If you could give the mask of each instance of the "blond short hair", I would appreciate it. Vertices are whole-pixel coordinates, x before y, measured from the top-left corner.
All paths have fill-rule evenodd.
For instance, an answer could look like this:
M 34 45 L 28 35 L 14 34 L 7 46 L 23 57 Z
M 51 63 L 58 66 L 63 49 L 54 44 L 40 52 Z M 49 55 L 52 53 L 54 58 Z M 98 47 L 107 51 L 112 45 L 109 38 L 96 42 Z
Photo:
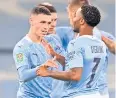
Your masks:
M 85 0 L 85 2 L 81 2 L 80 0 L 68 0 L 68 4 L 73 6 L 73 5 L 77 6 L 75 5 L 86 5 L 84 4 L 89 5 L 90 4 L 89 0 Z

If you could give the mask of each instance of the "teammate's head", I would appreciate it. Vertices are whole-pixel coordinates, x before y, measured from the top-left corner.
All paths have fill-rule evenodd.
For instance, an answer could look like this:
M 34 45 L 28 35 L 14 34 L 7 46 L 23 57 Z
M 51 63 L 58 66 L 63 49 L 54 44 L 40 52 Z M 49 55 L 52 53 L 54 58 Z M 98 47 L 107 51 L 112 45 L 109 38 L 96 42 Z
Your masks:
M 87 5 L 88 4 L 89 6 L 89 1 L 87 0 L 69 0 L 68 3 L 67 11 L 68 11 L 70 22 L 70 23 L 73 27 L 73 21 L 74 15 L 77 10 L 77 9 L 86 4 Z
M 74 29 L 78 31 L 83 28 L 87 27 L 91 27 L 91 28 L 95 27 L 98 23 L 99 24 L 101 17 L 99 10 L 97 8 L 93 6 L 87 5 L 83 5 L 82 7 L 78 9 L 76 13 L 73 21 L 74 23 Z
M 47 10 L 48 8 L 51 13 L 51 24 L 50 28 L 48 32 L 50 34 L 55 32 L 55 28 L 57 23 L 57 12 L 55 8 L 52 4 L 48 3 L 42 3 L 37 6 L 43 6 L 47 8 Z
M 31 12 L 30 19 L 30 24 L 32 29 L 33 29 L 37 36 L 41 36 L 46 35 L 49 29 L 49 28 L 51 21 L 51 14 L 49 10 L 45 7 L 41 6 L 37 7 L 34 7 Z

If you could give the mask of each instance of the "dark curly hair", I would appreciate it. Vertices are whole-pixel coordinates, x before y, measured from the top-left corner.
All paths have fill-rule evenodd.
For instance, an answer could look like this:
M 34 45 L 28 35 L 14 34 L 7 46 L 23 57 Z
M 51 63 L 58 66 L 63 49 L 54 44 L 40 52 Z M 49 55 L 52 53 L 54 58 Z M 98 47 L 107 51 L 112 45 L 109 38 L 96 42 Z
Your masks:
M 99 24 L 99 23 L 101 19 L 100 11 L 95 7 L 90 5 L 83 5 L 81 8 L 81 12 L 83 16 L 84 19 L 88 25 L 94 27 Z

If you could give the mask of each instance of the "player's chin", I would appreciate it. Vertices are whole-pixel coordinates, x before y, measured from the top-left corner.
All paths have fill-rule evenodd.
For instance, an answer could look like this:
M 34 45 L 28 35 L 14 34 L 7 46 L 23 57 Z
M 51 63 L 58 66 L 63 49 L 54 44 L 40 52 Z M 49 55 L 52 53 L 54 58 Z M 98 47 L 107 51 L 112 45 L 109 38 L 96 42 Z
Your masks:
M 42 36 L 44 36 L 48 34 L 47 31 L 42 31 L 41 37 Z
M 54 28 L 50 28 L 49 31 L 49 32 L 53 32 L 54 30 Z

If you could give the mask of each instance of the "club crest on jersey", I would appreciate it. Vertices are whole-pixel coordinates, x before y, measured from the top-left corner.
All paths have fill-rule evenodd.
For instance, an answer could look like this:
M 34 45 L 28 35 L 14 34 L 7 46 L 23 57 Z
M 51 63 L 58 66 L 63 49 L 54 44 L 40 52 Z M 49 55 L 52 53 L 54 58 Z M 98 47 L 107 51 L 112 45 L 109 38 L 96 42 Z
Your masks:
M 18 63 L 22 62 L 24 58 L 22 53 L 20 53 L 16 55 L 16 59 Z

